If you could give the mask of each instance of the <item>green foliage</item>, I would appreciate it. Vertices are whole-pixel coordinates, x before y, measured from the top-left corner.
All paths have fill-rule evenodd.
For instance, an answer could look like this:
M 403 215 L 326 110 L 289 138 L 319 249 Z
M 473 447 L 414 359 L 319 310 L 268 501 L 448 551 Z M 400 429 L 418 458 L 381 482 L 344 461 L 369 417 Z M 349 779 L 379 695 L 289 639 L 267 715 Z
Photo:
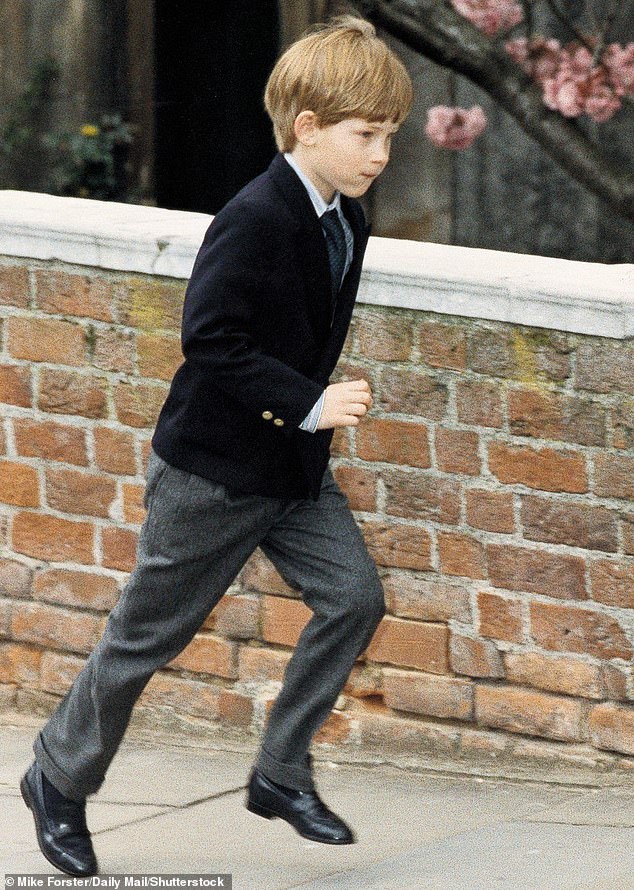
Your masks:
M 46 134 L 43 141 L 55 158 L 52 173 L 51 189 L 54 194 L 88 197 L 103 200 L 123 200 L 125 196 L 125 164 L 126 148 L 132 141 L 131 128 L 123 122 L 119 114 L 101 116 L 98 124 L 84 124 L 77 133 Z
M 129 144 L 133 141 L 132 128 L 124 122 L 119 114 L 101 114 L 96 122 L 86 123 L 74 132 L 53 132 L 48 119 L 55 84 L 59 77 L 59 66 L 54 60 L 48 59 L 38 65 L 20 97 L 14 104 L 0 129 L 0 188 L 36 190 L 62 195 L 92 198 L 103 200 L 128 200 L 126 164 Z

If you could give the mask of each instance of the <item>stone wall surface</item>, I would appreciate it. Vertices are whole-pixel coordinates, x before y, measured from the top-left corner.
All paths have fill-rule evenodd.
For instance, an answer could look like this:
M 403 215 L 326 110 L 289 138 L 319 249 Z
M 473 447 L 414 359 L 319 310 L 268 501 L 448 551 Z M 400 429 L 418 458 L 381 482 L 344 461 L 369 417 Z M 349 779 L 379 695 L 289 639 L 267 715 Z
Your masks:
M 452 758 L 488 771 L 494 762 L 580 765 L 621 774 L 634 766 L 634 383 L 630 267 L 611 267 L 610 275 L 591 265 L 520 257 L 513 269 L 491 252 L 373 239 L 347 345 L 336 375 L 372 383 L 376 405 L 358 428 L 336 432 L 332 464 L 383 576 L 388 613 L 316 741 L 316 752 L 335 758 Z M 98 638 L 135 562 L 150 437 L 173 374 L 181 361 L 179 334 L 185 281 L 208 218 L 147 208 L 110 207 L 93 202 L 0 192 L 0 472 L 0 706 L 48 714 L 66 691 Z M 308 614 L 298 592 L 288 587 L 257 551 L 191 644 L 151 680 L 138 705 L 138 719 L 256 739 Z

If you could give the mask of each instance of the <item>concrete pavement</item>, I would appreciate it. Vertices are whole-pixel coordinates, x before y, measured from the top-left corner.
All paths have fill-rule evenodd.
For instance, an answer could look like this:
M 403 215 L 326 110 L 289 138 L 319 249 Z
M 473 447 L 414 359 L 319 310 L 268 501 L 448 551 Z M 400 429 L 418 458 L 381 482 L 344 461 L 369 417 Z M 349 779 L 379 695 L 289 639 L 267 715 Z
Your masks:
M 234 890 L 435 890 L 634 890 L 634 789 L 478 778 L 429 772 L 409 772 L 395 767 L 346 765 L 321 761 L 316 764 L 317 786 L 324 801 L 354 827 L 359 843 L 345 847 L 330 847 L 303 840 L 282 820 L 266 821 L 246 811 L 242 801 L 254 753 L 175 745 L 174 740 L 127 737 L 101 790 L 88 804 L 88 818 L 102 874 L 232 873 Z M 19 779 L 31 760 L 31 743 L 42 719 L 6 714 L 0 729 L 0 863 L 3 873 L 58 874 L 38 851 L 31 815 L 22 802 L 18 788 Z

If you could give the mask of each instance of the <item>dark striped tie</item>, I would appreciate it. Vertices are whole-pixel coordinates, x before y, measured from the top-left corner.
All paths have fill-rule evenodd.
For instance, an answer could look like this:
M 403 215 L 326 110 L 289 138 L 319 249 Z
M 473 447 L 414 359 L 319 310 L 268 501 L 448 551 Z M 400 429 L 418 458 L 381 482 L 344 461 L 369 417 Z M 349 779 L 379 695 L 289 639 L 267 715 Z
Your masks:
M 337 210 L 333 209 L 321 215 L 321 223 L 324 231 L 331 273 L 332 295 L 332 310 L 334 314 L 337 295 L 340 288 L 347 257 L 347 251 L 345 233 Z

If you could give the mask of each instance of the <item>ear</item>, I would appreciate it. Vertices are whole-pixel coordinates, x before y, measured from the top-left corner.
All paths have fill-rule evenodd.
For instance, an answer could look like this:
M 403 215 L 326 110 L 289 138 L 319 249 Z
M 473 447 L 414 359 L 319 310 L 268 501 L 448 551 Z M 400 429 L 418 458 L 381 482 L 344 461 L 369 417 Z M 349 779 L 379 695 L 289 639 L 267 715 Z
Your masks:
M 314 144 L 318 135 L 319 123 L 317 116 L 313 111 L 303 110 L 296 118 L 294 122 L 294 133 L 296 138 L 302 145 L 309 146 Z

